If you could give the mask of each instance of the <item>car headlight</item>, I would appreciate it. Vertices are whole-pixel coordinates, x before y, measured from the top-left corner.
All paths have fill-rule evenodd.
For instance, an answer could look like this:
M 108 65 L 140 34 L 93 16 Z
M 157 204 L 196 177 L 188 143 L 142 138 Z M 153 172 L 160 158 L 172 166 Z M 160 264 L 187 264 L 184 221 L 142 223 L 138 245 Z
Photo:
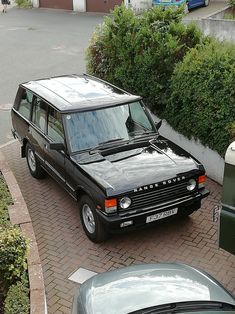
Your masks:
M 131 204 L 131 199 L 128 197 L 124 197 L 120 199 L 119 204 L 122 209 L 127 209 Z
M 191 178 L 188 182 L 187 186 L 187 190 L 189 191 L 193 191 L 196 187 L 196 180 L 192 179 Z

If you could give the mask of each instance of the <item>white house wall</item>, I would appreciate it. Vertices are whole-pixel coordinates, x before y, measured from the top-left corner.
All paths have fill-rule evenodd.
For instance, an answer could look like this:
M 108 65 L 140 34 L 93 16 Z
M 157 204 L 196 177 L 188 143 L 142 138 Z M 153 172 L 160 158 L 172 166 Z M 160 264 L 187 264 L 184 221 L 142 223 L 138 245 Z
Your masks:
M 33 7 L 38 8 L 39 6 L 39 0 L 31 0 L 32 5 Z
M 124 2 L 127 7 L 130 6 L 136 11 L 142 11 L 143 9 L 147 9 L 151 7 L 152 5 L 152 0 L 125 0 Z
M 73 0 L 73 10 L 79 12 L 86 12 L 86 0 Z

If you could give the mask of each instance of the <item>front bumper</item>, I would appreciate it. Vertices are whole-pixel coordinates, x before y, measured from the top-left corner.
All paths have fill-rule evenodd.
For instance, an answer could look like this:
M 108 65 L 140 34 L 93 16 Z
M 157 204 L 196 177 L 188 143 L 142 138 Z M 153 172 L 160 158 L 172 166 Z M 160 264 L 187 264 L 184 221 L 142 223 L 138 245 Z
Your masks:
M 127 211 L 126 213 L 122 212 L 114 215 L 106 215 L 97 209 L 97 213 L 101 221 L 109 232 L 113 233 L 122 231 L 127 230 L 132 230 L 137 229 L 153 223 L 146 223 L 146 219 L 150 216 L 156 214 L 162 213 L 172 209 L 177 208 L 178 210 L 177 214 L 173 216 L 178 216 L 182 215 L 187 212 L 197 211 L 201 206 L 201 200 L 209 195 L 210 191 L 204 189 L 194 196 L 190 196 L 186 199 L 175 201 L 173 201 L 166 205 L 159 206 L 159 204 L 150 209 L 146 209 L 144 208 L 139 212 L 132 213 Z M 132 220 L 132 224 L 126 227 L 121 227 L 122 222 L 123 223 L 127 222 Z M 160 220 L 164 220 L 168 218 L 164 218 Z

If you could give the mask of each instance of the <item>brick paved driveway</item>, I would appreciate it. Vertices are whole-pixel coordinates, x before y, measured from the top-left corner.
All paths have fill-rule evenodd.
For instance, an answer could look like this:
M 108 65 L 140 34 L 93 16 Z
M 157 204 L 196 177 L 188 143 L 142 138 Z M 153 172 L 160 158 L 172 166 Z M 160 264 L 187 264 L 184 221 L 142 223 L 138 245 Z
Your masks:
M 98 245 L 89 241 L 83 232 L 78 213 L 78 207 L 75 201 L 55 182 L 49 177 L 39 181 L 30 176 L 25 159 L 20 159 L 20 146 L 16 142 L 2 149 L 15 175 L 29 209 L 38 245 L 44 273 L 49 314 L 70 313 L 74 290 L 78 285 L 68 280 L 69 275 L 79 268 L 83 267 L 96 272 L 101 272 L 126 265 L 148 262 L 183 262 L 203 269 L 211 274 L 220 281 L 231 291 L 235 294 L 235 257 L 217 248 L 217 226 L 212 222 L 211 213 L 214 206 L 219 202 L 221 189 L 219 185 L 212 181 L 208 180 L 208 187 L 211 191 L 211 195 L 204 201 L 202 209 L 192 215 L 190 219 L 173 221 L 145 230 L 114 236 L 106 242 Z

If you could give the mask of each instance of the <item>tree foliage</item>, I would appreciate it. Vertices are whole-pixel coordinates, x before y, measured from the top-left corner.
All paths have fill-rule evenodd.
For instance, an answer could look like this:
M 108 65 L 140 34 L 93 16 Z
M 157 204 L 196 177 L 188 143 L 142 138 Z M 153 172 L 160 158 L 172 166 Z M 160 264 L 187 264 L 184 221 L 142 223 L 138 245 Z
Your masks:
M 189 137 L 193 137 L 200 140 L 204 144 L 217 151 L 223 155 L 230 142 L 235 136 L 235 46 L 228 44 L 221 44 L 217 42 L 212 42 L 211 44 L 202 46 L 196 49 L 192 49 L 186 56 L 183 61 L 177 65 L 171 80 L 171 95 L 170 100 L 165 110 L 164 115 L 172 126 L 181 133 Z
M 194 47 L 202 41 L 202 37 L 201 33 L 195 25 L 186 26 L 181 23 L 183 12 L 182 8 L 175 10 L 170 8 L 165 10 L 156 6 L 137 17 L 131 9 L 127 9 L 123 5 L 115 8 L 111 17 L 106 17 L 102 25 L 98 27 L 94 33 L 87 51 L 87 72 L 113 83 L 133 93 L 139 94 L 145 98 L 145 102 L 156 112 L 161 113 L 167 102 L 169 82 L 175 66 L 184 56 L 190 48 Z

